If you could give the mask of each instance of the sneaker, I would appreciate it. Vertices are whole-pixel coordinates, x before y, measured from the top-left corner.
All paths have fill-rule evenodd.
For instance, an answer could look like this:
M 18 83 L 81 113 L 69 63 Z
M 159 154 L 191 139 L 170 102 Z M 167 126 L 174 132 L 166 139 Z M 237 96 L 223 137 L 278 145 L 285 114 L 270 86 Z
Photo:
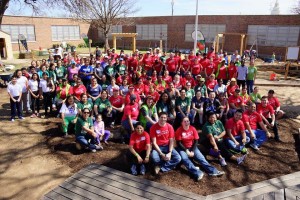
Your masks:
M 249 145 L 251 146 L 249 147 L 253 148 L 253 149 L 258 151 L 259 150 L 258 146 L 253 143 Z
M 244 155 L 249 153 L 247 149 L 248 148 L 243 147 L 245 148 L 242 148 L 241 153 L 244 154 Z
M 197 166 L 194 167 L 198 170 L 199 170 L 201 169 Z
M 94 145 L 96 146 L 96 150 L 103 150 L 103 148 L 100 144 L 98 145 Z
M 13 122 L 16 120 L 12 119 L 9 121 Z
M 202 173 L 195 179 L 198 181 L 199 181 L 203 178 L 204 174 Z
M 209 152 L 210 155 L 214 157 L 218 157 L 220 154 L 220 149 L 217 153 L 212 147 Z
M 134 163 L 131 167 L 131 174 L 133 175 L 137 175 L 136 165 Z
M 242 156 L 237 158 L 237 161 L 238 165 L 242 164 L 244 161 L 246 157 L 246 155 L 244 155 Z
M 227 166 L 227 164 L 224 158 L 220 158 L 219 161 L 222 167 Z
M 24 120 L 26 118 L 22 117 L 19 117 L 20 120 Z
M 96 149 L 91 149 L 91 152 L 94 153 L 96 152 Z
M 75 144 L 76 149 L 80 151 L 82 148 L 82 147 L 77 141 Z
M 140 167 L 140 173 L 141 175 L 145 175 L 146 171 L 145 165 L 142 164 Z
M 215 177 L 224 175 L 226 173 L 223 171 L 218 171 L 215 173 L 209 173 L 209 176 L 215 176 Z
M 154 171 L 156 175 L 160 172 L 160 167 L 159 166 L 155 166 Z
M 35 118 L 36 116 L 37 115 L 33 114 L 29 117 L 31 118 Z

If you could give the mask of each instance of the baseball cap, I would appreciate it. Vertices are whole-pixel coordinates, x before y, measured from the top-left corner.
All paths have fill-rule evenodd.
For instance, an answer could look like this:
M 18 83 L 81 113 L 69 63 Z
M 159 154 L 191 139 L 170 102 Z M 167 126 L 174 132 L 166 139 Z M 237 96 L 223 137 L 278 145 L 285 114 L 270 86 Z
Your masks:
M 119 88 L 113 88 L 113 93 L 115 91 L 119 91 Z
M 135 94 L 131 94 L 130 97 L 130 101 L 136 100 L 136 95 Z
M 150 51 L 145 52 L 148 54 L 150 54 Z
M 135 86 L 131 85 L 127 88 L 132 89 L 134 89 L 134 87 Z
M 231 78 L 231 81 L 236 81 L 236 79 L 235 78 Z

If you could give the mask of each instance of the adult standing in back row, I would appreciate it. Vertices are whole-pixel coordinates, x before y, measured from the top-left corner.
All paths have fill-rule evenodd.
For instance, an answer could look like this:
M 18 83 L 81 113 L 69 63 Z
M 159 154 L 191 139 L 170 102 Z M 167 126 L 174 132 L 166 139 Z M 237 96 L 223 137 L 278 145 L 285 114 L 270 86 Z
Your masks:
M 245 62 L 243 59 L 240 66 L 238 66 L 237 73 L 238 74 L 237 79 L 237 83 L 240 88 L 241 88 L 241 85 L 243 89 L 244 88 L 246 84 L 246 79 L 248 72 L 248 68 L 249 67 L 245 66 Z

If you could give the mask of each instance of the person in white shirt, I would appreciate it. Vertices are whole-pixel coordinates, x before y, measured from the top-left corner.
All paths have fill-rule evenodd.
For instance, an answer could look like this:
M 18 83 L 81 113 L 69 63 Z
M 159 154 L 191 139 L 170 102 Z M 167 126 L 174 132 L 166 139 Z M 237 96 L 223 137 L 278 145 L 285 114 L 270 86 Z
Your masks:
M 72 96 L 68 96 L 66 99 L 66 100 L 62 105 L 60 112 L 62 120 L 62 130 L 64 134 L 64 136 L 67 136 L 68 134 L 68 130 L 70 122 L 71 123 L 76 124 L 78 112 L 77 105 L 74 100 L 74 97 Z
M 17 114 L 20 120 L 24 119 L 22 115 L 21 103 L 22 93 L 22 89 L 20 85 L 18 84 L 17 83 L 17 77 L 15 76 L 13 76 L 11 81 L 8 85 L 7 87 L 7 91 L 10 97 L 11 116 L 11 118 L 10 120 L 13 122 L 16 116 L 16 111 L 17 109 Z
M 31 107 L 32 113 L 31 118 L 37 117 L 39 116 L 40 106 L 39 97 L 40 99 L 39 92 L 39 77 L 37 73 L 33 73 L 31 78 L 28 82 L 28 89 L 30 93 L 31 97 Z
M 17 85 L 18 83 L 21 86 L 22 90 L 22 92 L 21 107 L 23 111 L 26 111 L 27 115 L 30 111 L 30 108 L 28 96 L 28 80 L 24 75 L 23 77 L 22 72 L 19 68 L 15 73 L 17 78 Z
M 241 66 L 238 66 L 237 72 L 238 74 L 237 79 L 237 83 L 240 88 L 241 88 L 241 85 L 243 89 L 246 85 L 246 79 L 248 72 L 248 68 L 249 67 L 245 66 L 245 62 L 244 59 L 241 63 Z
M 47 116 L 48 112 L 48 107 L 50 107 L 50 113 L 52 113 L 52 102 L 51 91 L 52 93 L 55 89 L 54 84 L 51 78 L 48 78 L 48 75 L 45 71 L 42 75 L 43 79 L 40 80 L 39 87 L 39 94 L 41 101 L 43 98 L 43 102 L 45 110 L 45 116 Z

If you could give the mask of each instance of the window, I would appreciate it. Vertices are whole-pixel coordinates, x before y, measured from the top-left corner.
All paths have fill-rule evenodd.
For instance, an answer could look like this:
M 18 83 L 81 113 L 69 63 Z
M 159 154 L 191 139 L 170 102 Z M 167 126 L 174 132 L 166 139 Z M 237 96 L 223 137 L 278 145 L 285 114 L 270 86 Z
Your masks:
M 198 30 L 201 31 L 204 37 L 206 42 L 211 43 L 213 42 L 215 38 L 218 33 L 224 33 L 226 30 L 226 25 L 220 24 L 199 24 L 198 26 Z M 195 24 L 186 24 L 185 27 L 185 41 L 193 41 L 192 34 L 195 30 Z
M 112 33 L 122 33 L 122 25 L 113 25 L 111 28 L 111 29 L 108 34 L 108 38 L 112 38 L 111 32 Z M 98 29 L 98 34 L 99 38 L 104 38 L 103 29 L 99 28 Z
M 136 25 L 136 31 L 138 34 L 137 36 L 137 40 L 166 40 L 167 38 L 167 24 L 152 24 L 150 25 Z
M 11 35 L 11 38 L 12 42 L 17 42 L 18 40 L 18 36 L 19 34 L 23 34 L 26 37 L 27 41 L 36 41 L 35 34 L 35 29 L 33 25 L 1 25 L 1 30 L 5 32 L 6 32 Z
M 56 41 L 73 40 L 79 40 L 80 38 L 80 31 L 79 26 L 51 26 L 52 36 L 52 41 Z
M 297 46 L 298 42 L 300 27 L 300 26 L 274 26 L 252 25 L 248 25 L 248 45 L 253 45 L 257 38 L 257 44 L 263 46 Z

